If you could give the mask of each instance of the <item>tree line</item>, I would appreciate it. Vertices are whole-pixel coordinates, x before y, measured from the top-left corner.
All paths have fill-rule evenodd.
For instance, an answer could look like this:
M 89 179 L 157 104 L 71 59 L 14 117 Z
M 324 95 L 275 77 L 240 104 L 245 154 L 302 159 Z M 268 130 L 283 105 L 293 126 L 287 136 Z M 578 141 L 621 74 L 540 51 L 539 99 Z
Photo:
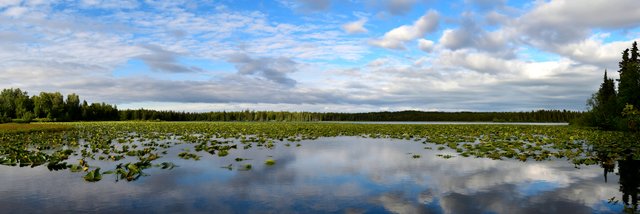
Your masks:
M 590 108 L 581 121 L 590 126 L 598 127 L 605 130 L 615 130 L 638 131 L 640 128 L 638 123 L 640 122 L 640 112 L 638 109 L 640 106 L 640 57 L 638 49 L 637 42 L 633 42 L 631 49 L 627 48 L 622 53 L 622 59 L 619 63 L 619 76 L 617 88 L 614 79 L 608 77 L 607 71 L 605 70 L 603 81 L 600 86 L 597 92 L 594 93 L 591 98 L 587 100 L 587 104 Z
M 41 92 L 39 95 L 29 96 L 27 92 L 17 88 L 12 88 L 8 89 L 3 89 L 0 93 L 0 123 L 9 122 L 30 122 L 35 119 L 42 121 L 85 121 L 108 120 L 119 120 L 119 113 L 116 106 L 104 103 L 95 103 L 89 104 L 85 101 L 80 102 L 80 97 L 76 94 L 70 94 L 65 97 L 59 92 Z
M 213 112 L 200 113 L 167 111 L 161 111 L 142 109 L 136 110 L 124 110 L 120 111 L 120 120 L 153 120 L 176 121 L 482 121 L 505 122 L 568 122 L 573 120 L 582 116 L 582 112 L 562 110 L 543 110 L 527 112 L 434 112 L 412 111 L 386 112 L 352 113 L 329 113 L 307 112 L 262 111 L 257 111 Z
M 80 97 L 73 93 L 65 97 L 59 92 L 42 92 L 37 95 L 29 96 L 27 92 L 17 88 L 3 89 L 0 93 L 0 122 L 29 122 L 33 120 L 42 121 L 106 121 L 151 120 L 174 121 L 483 121 L 506 122 L 568 122 L 581 117 L 583 113 L 575 111 L 543 110 L 527 112 L 434 112 L 412 111 L 386 112 L 351 113 L 288 112 L 282 111 L 257 111 L 207 112 L 199 113 L 193 112 L 161 111 L 145 109 L 129 110 L 118 110 L 117 106 L 104 103 L 93 103 L 89 104 L 85 101 L 80 102 Z

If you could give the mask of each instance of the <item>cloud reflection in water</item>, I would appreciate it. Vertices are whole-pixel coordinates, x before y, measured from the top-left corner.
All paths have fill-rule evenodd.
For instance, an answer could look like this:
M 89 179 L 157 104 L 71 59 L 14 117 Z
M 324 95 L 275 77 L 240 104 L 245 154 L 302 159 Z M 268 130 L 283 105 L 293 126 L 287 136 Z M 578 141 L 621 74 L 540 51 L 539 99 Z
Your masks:
M 136 212 L 142 210 L 150 212 L 228 213 L 233 212 L 249 213 L 260 212 L 286 213 L 341 212 L 355 213 L 368 212 L 426 213 L 573 213 L 618 212 L 621 205 L 607 205 L 606 200 L 612 197 L 620 197 L 617 175 L 609 175 L 608 183 L 604 182 L 601 167 L 592 166 L 575 169 L 572 164 L 564 160 L 539 162 L 526 162 L 456 157 L 449 159 L 439 158 L 436 154 L 456 154 L 451 151 L 425 150 L 420 142 L 386 139 L 371 139 L 355 137 L 334 137 L 302 142 L 302 147 L 277 145 L 275 149 L 253 148 L 246 150 L 234 150 L 226 157 L 211 156 L 205 153 L 200 161 L 178 159 L 170 152 L 165 158 L 173 157 L 178 167 L 172 170 L 151 169 L 145 173 L 151 174 L 135 182 L 116 182 L 108 175 L 98 183 L 86 183 L 69 172 L 51 172 L 42 167 L 34 169 L 0 166 L 0 207 L 9 207 L 16 212 L 36 212 L 44 210 L 54 212 Z M 268 157 L 276 160 L 276 165 L 268 166 L 263 163 Z M 244 164 L 253 164 L 250 171 L 236 170 Z M 220 167 L 233 164 L 234 170 L 230 171 Z M 238 157 L 251 159 L 240 162 L 234 161 Z M 419 154 L 422 158 L 412 158 L 412 154 Z

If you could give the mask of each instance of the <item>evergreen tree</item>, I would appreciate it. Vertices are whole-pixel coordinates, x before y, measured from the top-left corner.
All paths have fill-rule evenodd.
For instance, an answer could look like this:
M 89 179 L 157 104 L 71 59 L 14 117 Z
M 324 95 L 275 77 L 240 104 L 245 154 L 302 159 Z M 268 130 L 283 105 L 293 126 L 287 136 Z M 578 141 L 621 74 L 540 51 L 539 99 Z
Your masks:
M 619 64 L 620 69 L 619 71 L 620 75 L 618 92 L 619 94 L 619 98 L 620 110 L 627 104 L 633 105 L 636 109 L 640 104 L 640 66 L 639 55 L 638 51 L 637 42 L 634 42 L 631 50 L 627 49 L 623 52 L 622 60 Z
M 592 126 L 596 126 L 608 130 L 615 129 L 621 113 L 618 107 L 617 102 L 617 94 L 615 88 L 615 84 L 613 79 L 607 77 L 607 72 L 605 71 L 603 82 L 598 90 L 592 97 L 588 102 L 588 104 L 591 108 L 589 122 Z
M 626 49 L 623 53 L 622 60 L 619 64 L 620 70 L 619 69 L 620 75 L 618 90 L 618 100 L 619 108 L 622 113 L 624 125 L 626 123 L 626 127 L 619 127 L 623 129 L 637 130 L 638 119 L 637 114 L 633 114 L 632 112 L 638 112 L 638 108 L 640 107 L 640 57 L 637 42 L 634 42 L 631 49 Z

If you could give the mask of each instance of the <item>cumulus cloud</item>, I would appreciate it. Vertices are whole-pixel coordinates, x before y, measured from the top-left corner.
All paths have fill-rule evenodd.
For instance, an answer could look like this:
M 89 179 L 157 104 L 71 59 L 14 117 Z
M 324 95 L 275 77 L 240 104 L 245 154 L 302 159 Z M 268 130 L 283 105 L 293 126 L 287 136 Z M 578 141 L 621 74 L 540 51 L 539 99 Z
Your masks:
M 342 29 L 346 31 L 346 32 L 350 34 L 365 33 L 369 31 L 364 27 L 364 24 L 369 20 L 366 18 L 360 18 L 359 20 L 347 23 L 343 25 L 342 24 Z
M 418 45 L 419 49 L 425 52 L 427 52 L 429 53 L 433 51 L 434 46 L 434 42 L 430 40 L 423 39 L 419 39 L 418 41 Z
M 485 15 L 485 22 L 490 26 L 502 25 L 506 23 L 507 23 L 510 18 L 507 16 L 501 13 L 495 11 L 491 11 Z
M 509 31 L 503 30 L 498 30 L 491 32 L 484 30 L 480 24 L 476 23 L 470 14 L 466 14 L 462 19 L 459 27 L 455 29 L 448 29 L 444 30 L 438 42 L 445 47 L 454 50 L 468 48 L 491 52 L 497 55 L 500 55 L 506 57 L 514 57 L 513 49 L 508 46 L 510 41 L 512 41 L 512 37 Z
M 180 73 L 190 72 L 201 71 L 201 69 L 194 66 L 187 66 L 181 65 L 178 61 L 179 54 L 171 51 L 168 51 L 156 45 L 143 45 L 143 47 L 149 51 L 149 53 L 136 57 L 141 60 L 154 71 Z
M 628 0 L 579 2 L 565 1 L 541 1 L 509 11 L 500 0 L 466 0 L 476 5 L 459 18 L 446 19 L 447 27 L 441 34 L 436 32 L 442 17 L 458 16 L 430 11 L 415 21 L 386 32 L 377 32 L 388 20 L 366 19 L 370 14 L 357 16 L 360 20 L 348 20 L 349 15 L 337 14 L 332 11 L 291 21 L 281 19 L 267 11 L 235 10 L 231 7 L 217 7 L 215 13 L 200 13 L 182 1 L 144 1 L 149 10 L 121 10 L 134 7 L 127 0 L 117 1 L 122 7 L 110 6 L 103 0 L 78 1 L 74 3 L 36 0 L 24 1 L 4 1 L 0 4 L 0 59 L 0 84 L 4 87 L 19 87 L 31 92 L 48 91 L 75 92 L 90 100 L 110 102 L 120 105 L 137 101 L 216 105 L 215 109 L 271 109 L 330 111 L 368 111 L 413 109 L 434 110 L 515 111 L 542 108 L 583 110 L 586 98 L 596 90 L 604 69 L 615 70 L 620 52 L 638 37 L 635 27 L 640 23 L 636 13 L 614 12 L 638 10 L 638 4 Z M 297 10 L 307 7 L 328 11 L 333 1 L 288 1 Z M 417 5 L 421 0 L 411 1 L 377 1 L 374 9 L 381 5 Z M 154 72 L 127 70 L 132 62 L 141 62 Z M 375 32 L 377 37 L 370 40 L 349 33 Z M 351 1 L 367 13 L 370 9 L 360 1 Z M 370 46 L 397 50 L 408 49 L 413 51 L 397 52 L 375 49 Z M 592 8 L 602 8 L 602 12 L 594 17 Z M 398 15 L 410 9 L 396 9 Z
M 640 37 L 629 41 L 618 41 L 605 43 L 600 35 L 596 35 L 589 38 L 573 43 L 557 46 L 555 50 L 558 53 L 583 63 L 595 65 L 604 68 L 613 69 L 617 69 L 617 64 L 621 59 L 620 51 L 628 48 L 633 41 L 640 41 Z
M 296 85 L 296 80 L 289 78 L 287 74 L 297 71 L 298 63 L 290 59 L 282 57 L 278 58 L 253 58 L 245 54 L 238 54 L 230 57 L 228 61 L 234 63 L 239 74 L 244 75 L 256 75 L 266 79 L 267 80 L 287 86 L 291 87 Z
M 639 26 L 640 14 L 632 11 L 640 11 L 640 4 L 634 0 L 618 0 L 614 1 L 606 0 L 593 0 L 586 2 L 577 2 L 569 0 L 559 0 L 547 2 L 538 2 L 535 8 L 521 18 L 521 22 L 540 24 L 546 24 L 556 26 L 563 26 L 561 25 L 571 26 L 609 28 L 625 28 Z M 527 19 L 535 17 L 537 19 Z
M 521 34 L 521 39 L 527 43 L 550 50 L 555 49 L 556 46 L 568 43 L 578 42 L 588 37 L 591 29 L 603 29 L 630 28 L 640 26 L 640 13 L 629 11 L 640 11 L 640 4 L 634 0 L 619 0 L 615 1 L 601 0 L 596 0 L 585 2 L 580 2 L 561 0 L 548 2 L 538 2 L 533 9 L 518 19 L 514 26 Z
M 511 31 L 513 39 L 523 44 L 532 46 L 541 50 L 559 54 L 580 62 L 607 68 L 615 67 L 616 57 L 624 47 L 625 42 L 628 46 L 632 41 L 604 43 L 594 32 L 600 30 L 623 29 L 629 29 L 640 26 L 640 13 L 626 12 L 627 11 L 640 11 L 640 4 L 633 0 L 619 0 L 615 1 L 599 0 L 584 2 L 579 2 L 561 0 L 546 2 L 537 2 L 532 9 L 508 25 L 504 31 Z
M 426 14 L 422 16 L 411 25 L 405 25 L 395 28 L 388 32 L 384 34 L 382 38 L 371 41 L 370 44 L 380 47 L 390 49 L 394 49 L 401 50 L 405 49 L 405 43 L 420 38 L 424 36 L 428 33 L 433 32 L 437 29 L 439 20 L 439 13 L 433 10 L 429 10 Z
M 10 7 L 7 9 L 2 13 L 3 15 L 16 18 L 19 17 L 28 12 L 28 8 L 25 7 L 15 6 L 14 7 Z

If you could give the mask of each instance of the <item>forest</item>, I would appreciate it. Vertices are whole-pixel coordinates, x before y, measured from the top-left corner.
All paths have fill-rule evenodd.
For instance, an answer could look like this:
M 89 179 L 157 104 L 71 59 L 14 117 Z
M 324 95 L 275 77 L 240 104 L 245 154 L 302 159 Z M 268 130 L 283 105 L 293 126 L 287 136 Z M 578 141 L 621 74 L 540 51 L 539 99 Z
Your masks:
M 173 121 L 481 121 L 504 122 L 569 122 L 583 116 L 582 112 L 562 110 L 542 110 L 527 112 L 434 112 L 412 111 L 386 112 L 351 113 L 288 112 L 282 111 L 249 111 L 251 110 L 228 112 L 209 112 L 197 113 L 193 112 L 161 111 L 144 109 L 130 110 L 118 110 L 117 106 L 104 103 L 93 103 L 89 104 L 85 101 L 80 102 L 78 94 L 70 94 L 65 97 L 59 92 L 42 92 L 37 95 L 29 96 L 27 92 L 17 88 L 3 89 L 0 95 L 0 122 L 59 121 L 109 121 L 150 120 Z
M 17 88 L 12 88 L 8 89 L 3 89 L 0 93 L 0 123 L 13 122 L 30 122 L 34 120 L 45 122 L 52 121 L 96 121 L 119 120 L 117 106 L 104 103 L 96 103 L 88 104 L 85 100 L 81 103 L 78 94 L 70 94 L 66 96 L 66 100 L 60 92 L 41 92 L 39 95 L 29 96 L 27 92 Z
M 480 121 L 503 122 L 568 122 L 580 117 L 583 113 L 574 111 L 547 110 L 543 110 L 527 112 L 434 112 L 412 111 L 386 112 L 350 113 L 326 113 L 310 112 L 254 111 L 222 112 L 190 113 L 170 111 L 160 111 L 140 109 L 138 110 L 126 110 L 120 111 L 120 120 L 154 120 L 177 121 Z

